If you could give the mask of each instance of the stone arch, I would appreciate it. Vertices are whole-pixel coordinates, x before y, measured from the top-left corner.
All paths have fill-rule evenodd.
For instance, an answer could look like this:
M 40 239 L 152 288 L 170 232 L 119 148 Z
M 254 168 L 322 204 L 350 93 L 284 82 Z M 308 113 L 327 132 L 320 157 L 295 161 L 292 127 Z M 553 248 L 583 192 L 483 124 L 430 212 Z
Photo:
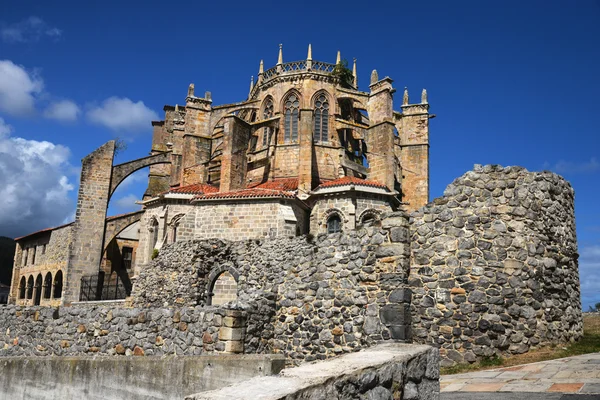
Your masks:
M 140 210 L 132 213 L 127 214 L 117 217 L 108 217 L 105 230 L 104 245 L 103 252 L 107 251 L 107 248 L 113 239 L 118 236 L 121 232 L 137 222 L 140 221 L 144 211 Z
M 43 298 L 45 299 L 49 299 L 51 298 L 52 286 L 52 276 L 51 272 L 47 272 L 44 278 L 43 287 Z
M 30 275 L 27 281 L 27 299 L 32 299 L 33 297 L 34 280 L 33 275 Z
M 169 228 L 170 243 L 174 243 L 177 239 L 177 230 L 181 221 L 186 214 L 184 213 L 180 213 L 173 216 L 168 224 Z
M 337 208 L 331 208 L 325 211 L 322 219 L 321 226 L 324 227 L 325 232 L 328 232 L 328 224 L 331 218 L 338 217 L 340 220 L 340 231 L 342 231 L 344 226 L 349 222 L 348 218 L 346 216 L 343 211 Z
M 53 294 L 53 298 L 61 298 L 62 296 L 63 282 L 63 274 L 61 270 L 58 270 L 55 275 L 54 280 L 53 286 L 54 286 Z
M 34 305 L 40 305 L 42 293 L 42 287 L 43 285 L 42 276 L 40 272 L 35 279 L 34 294 Z
M 207 305 L 219 305 L 237 299 L 237 283 L 239 279 L 239 272 L 234 268 L 230 266 L 222 266 L 211 271 L 208 278 L 207 291 Z
M 171 164 L 170 151 L 167 151 L 127 162 L 113 166 L 112 169 L 112 173 L 109 197 L 110 198 L 118 186 L 130 175 L 139 170 L 152 165 L 161 164 Z
M 371 208 L 370 208 L 365 210 L 360 214 L 358 219 L 359 223 L 363 224 L 369 221 L 374 220 L 372 221 L 377 221 L 381 220 L 381 216 L 382 212 L 383 211 Z
M 19 290 L 19 299 L 25 299 L 26 294 L 26 290 L 27 284 L 26 280 L 24 276 L 22 276 L 20 281 Z

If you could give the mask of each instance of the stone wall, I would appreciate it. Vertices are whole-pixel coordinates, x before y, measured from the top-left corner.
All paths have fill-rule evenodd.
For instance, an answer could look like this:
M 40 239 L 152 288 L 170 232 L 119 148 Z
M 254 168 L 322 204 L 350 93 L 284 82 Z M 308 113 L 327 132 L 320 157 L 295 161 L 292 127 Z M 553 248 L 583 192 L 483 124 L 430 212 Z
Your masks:
M 132 297 L 137 307 L 192 306 L 205 304 L 211 283 L 221 272 L 228 271 L 238 280 L 238 298 L 236 306 L 248 313 L 245 351 L 282 352 L 295 362 L 323 359 L 369 346 L 378 340 L 407 338 L 410 294 L 405 288 L 408 275 L 408 221 L 404 213 L 396 212 L 387 214 L 383 220 L 357 230 L 330 235 L 231 242 L 215 240 L 177 242 L 162 249 L 158 257 L 142 270 L 134 286 Z
M 117 356 L 134 355 L 138 356 L 187 355 L 198 355 L 208 353 L 238 353 L 243 352 L 242 327 L 245 323 L 245 312 L 238 310 L 226 309 L 221 307 L 169 308 L 126 308 L 111 304 L 102 306 L 94 305 L 75 305 L 63 308 L 7 306 L 0 307 L 0 357 L 13 356 L 45 356 L 112 355 Z
M 582 323 L 574 213 L 574 193 L 572 187 L 561 177 L 549 172 L 529 172 L 522 167 L 478 166 L 450 184 L 442 196 L 411 215 L 411 266 L 409 283 L 413 291 L 412 308 L 413 341 L 439 346 L 443 365 L 473 361 L 484 356 L 523 353 L 538 346 L 577 340 L 582 336 Z
M 158 357 L 98 357 L 76 356 L 61 357 L 53 356 L 41 358 L 25 357 L 6 357 L 2 359 L 2 374 L 0 374 L 0 399 L 57 400 L 102 399 L 107 400 L 180 400 L 190 393 L 220 388 L 258 376 L 266 376 L 278 373 L 284 365 L 283 357 L 275 355 L 218 355 L 184 356 L 179 355 Z
M 225 399 L 252 400 L 256 399 L 269 400 L 321 399 L 336 400 L 363 400 L 367 399 L 378 400 L 439 400 L 439 357 L 437 349 L 426 346 L 385 343 L 366 350 L 318 363 L 306 364 L 299 367 L 285 369 L 278 376 L 268 377 L 257 377 L 220 389 L 187 396 L 185 400 L 216 400 Z

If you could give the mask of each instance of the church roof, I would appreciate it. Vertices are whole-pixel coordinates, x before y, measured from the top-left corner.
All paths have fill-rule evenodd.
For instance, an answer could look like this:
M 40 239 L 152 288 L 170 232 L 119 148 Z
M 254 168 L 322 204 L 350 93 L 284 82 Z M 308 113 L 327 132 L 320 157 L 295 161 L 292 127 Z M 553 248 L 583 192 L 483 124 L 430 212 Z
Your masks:
M 269 181 L 254 185 L 249 186 L 249 188 L 256 188 L 277 190 L 288 191 L 296 191 L 298 188 L 298 178 L 281 178 L 275 180 Z
M 356 177 L 345 176 L 334 180 L 322 182 L 315 190 L 315 191 L 320 189 L 337 187 L 350 185 L 370 187 L 382 189 L 389 191 L 386 185 L 374 181 L 366 180 Z
M 199 195 L 207 193 L 213 193 L 218 192 L 218 188 L 209 184 L 194 184 L 181 187 L 173 188 L 168 191 L 168 193 L 191 194 L 197 194 Z
M 268 189 L 255 187 L 256 188 L 243 189 L 227 192 L 208 193 L 201 195 L 195 197 L 192 201 L 209 200 L 236 199 L 243 199 L 250 198 L 254 199 L 263 198 L 284 198 L 295 199 L 296 195 L 292 192 L 281 190 Z

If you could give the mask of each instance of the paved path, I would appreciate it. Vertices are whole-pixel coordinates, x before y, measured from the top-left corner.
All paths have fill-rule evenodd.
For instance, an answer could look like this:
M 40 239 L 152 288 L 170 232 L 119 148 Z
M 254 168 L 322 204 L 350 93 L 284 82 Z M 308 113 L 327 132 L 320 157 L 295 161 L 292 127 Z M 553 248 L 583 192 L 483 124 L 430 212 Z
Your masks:
M 589 394 L 593 396 L 572 396 L 572 398 L 600 398 L 600 352 L 578 356 L 517 366 L 469 373 L 442 376 L 440 380 L 442 399 L 469 399 L 482 398 L 491 399 L 500 397 L 488 397 L 488 393 L 504 393 L 511 392 L 515 394 L 538 393 L 547 393 L 545 398 L 552 399 L 550 393 L 562 394 L 555 398 L 570 398 L 563 394 Z M 467 392 L 485 392 L 486 396 L 479 397 L 474 393 L 467 396 Z M 534 397 L 520 397 L 533 399 Z M 507 399 L 512 397 L 506 395 Z

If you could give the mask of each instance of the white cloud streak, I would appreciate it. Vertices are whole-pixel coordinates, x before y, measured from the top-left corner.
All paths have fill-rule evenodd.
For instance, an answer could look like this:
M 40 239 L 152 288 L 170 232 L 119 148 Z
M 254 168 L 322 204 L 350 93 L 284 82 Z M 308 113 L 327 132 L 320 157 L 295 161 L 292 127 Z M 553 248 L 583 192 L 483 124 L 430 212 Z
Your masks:
M 34 73 L 29 73 L 21 66 L 15 64 L 9 60 L 0 60 L 0 110 L 8 114 L 17 116 L 30 114 L 34 113 L 36 97 L 42 92 L 44 86 L 43 80 Z
M 49 38 L 57 41 L 62 35 L 62 31 L 59 29 L 48 24 L 40 18 L 35 16 L 31 16 L 19 22 L 11 24 L 3 24 L 0 28 L 0 37 L 3 42 L 12 44 L 37 42 L 44 38 Z
M 548 162 L 544 162 L 544 168 L 562 174 L 568 173 L 568 174 L 591 173 L 600 170 L 600 164 L 594 156 L 589 161 L 577 162 L 573 162 L 561 160 L 555 164 L 551 164 Z
M 87 113 L 87 118 L 92 122 L 96 124 L 102 125 L 114 131 L 121 132 L 133 132 L 148 129 L 149 131 L 151 120 L 158 120 L 158 114 L 147 107 L 142 101 L 134 102 L 128 98 L 110 97 L 102 102 L 101 106 L 96 106 L 90 109 Z
M 44 116 L 47 118 L 53 119 L 65 122 L 69 122 L 77 120 L 78 116 L 81 112 L 78 106 L 73 102 L 69 100 L 62 100 L 51 103 L 44 112 Z

